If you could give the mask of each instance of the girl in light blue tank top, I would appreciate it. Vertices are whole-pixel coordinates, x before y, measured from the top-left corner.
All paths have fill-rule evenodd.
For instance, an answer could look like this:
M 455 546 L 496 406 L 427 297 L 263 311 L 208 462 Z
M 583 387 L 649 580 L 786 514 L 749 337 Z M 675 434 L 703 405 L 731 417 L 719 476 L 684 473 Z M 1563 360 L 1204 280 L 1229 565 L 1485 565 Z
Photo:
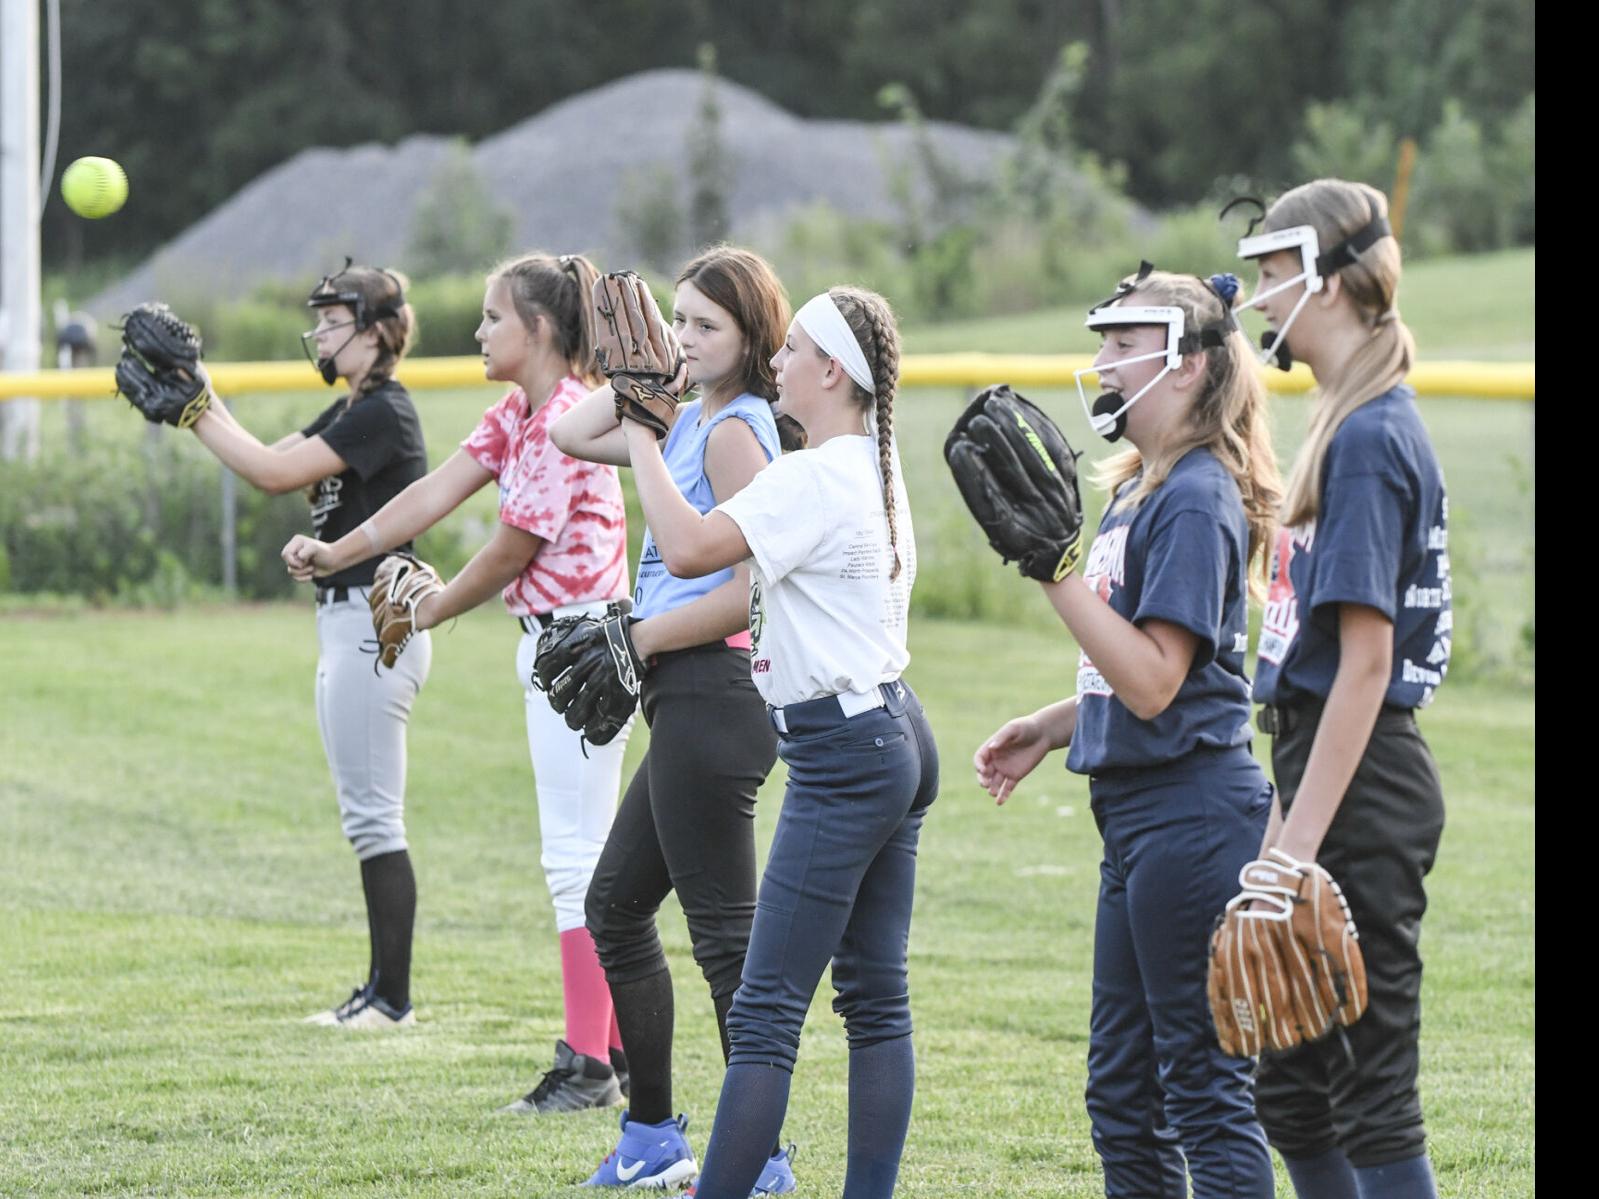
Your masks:
M 749 425 L 769 462 L 781 452 L 776 421 L 769 402 L 747 391 L 702 422 L 702 400 L 681 405 L 663 449 L 664 459 L 680 492 L 700 513 L 708 513 L 718 503 L 705 470 L 705 452 L 712 430 L 725 419 L 742 419 Z M 651 532 L 646 528 L 636 578 L 633 614 L 641 619 L 669 611 L 720 586 L 734 576 L 730 567 L 698 578 L 681 579 L 669 573 L 662 562 Z
M 750 673 L 746 566 L 690 579 L 669 574 L 648 530 L 638 567 L 633 617 L 626 633 L 646 665 L 639 701 L 652 741 L 623 797 L 586 897 L 586 919 L 610 988 L 631 1079 L 620 1138 L 586 1185 L 676 1188 L 694 1179 L 699 1169 L 672 1093 L 674 989 L 656 926 L 660 903 L 675 890 L 714 1007 L 725 1061 L 727 1016 L 742 974 L 757 902 L 754 798 L 776 758 L 776 737 Z M 702 387 L 701 398 L 678 405 L 661 451 L 680 493 L 702 514 L 736 493 L 784 449 L 803 445 L 803 432 L 771 409 L 778 394 L 771 359 L 781 346 L 791 316 L 781 285 L 765 260 L 747 251 L 720 245 L 689 262 L 677 276 L 673 316 L 690 381 Z M 630 466 L 629 452 L 608 387 L 594 393 L 563 416 L 551 432 L 556 445 L 572 456 Z M 795 1186 L 787 1154 L 775 1136 L 760 1176 L 763 1191 L 788 1194 Z M 716 1054 L 715 1044 L 689 1044 L 683 1053 Z

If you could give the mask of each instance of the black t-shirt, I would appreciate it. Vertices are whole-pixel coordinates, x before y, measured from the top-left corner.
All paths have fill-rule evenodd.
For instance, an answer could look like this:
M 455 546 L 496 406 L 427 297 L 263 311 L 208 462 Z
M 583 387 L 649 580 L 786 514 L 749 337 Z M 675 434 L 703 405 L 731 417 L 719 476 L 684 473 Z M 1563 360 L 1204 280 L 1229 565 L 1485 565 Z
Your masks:
M 301 432 L 307 439 L 319 435 L 347 463 L 346 471 L 316 483 L 311 504 L 313 536 L 330 543 L 356 529 L 409 484 L 425 476 L 428 466 L 421 425 L 414 404 L 403 386 L 392 379 L 371 392 L 356 398 L 347 408 L 343 397 L 332 404 Z M 379 559 L 374 556 L 321 581 L 326 586 L 368 586 L 372 582 Z M 394 549 L 410 551 L 410 541 Z

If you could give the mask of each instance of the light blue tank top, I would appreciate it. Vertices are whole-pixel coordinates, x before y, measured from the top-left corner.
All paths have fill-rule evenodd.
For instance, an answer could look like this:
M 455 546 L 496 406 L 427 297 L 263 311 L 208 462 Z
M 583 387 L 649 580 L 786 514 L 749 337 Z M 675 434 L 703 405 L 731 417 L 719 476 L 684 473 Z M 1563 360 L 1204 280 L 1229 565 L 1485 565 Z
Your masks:
M 705 472 L 705 453 L 709 436 L 716 425 L 729 418 L 742 419 L 749 425 L 770 462 L 782 452 L 770 403 L 755 394 L 743 393 L 701 425 L 699 418 L 702 402 L 697 400 L 681 405 L 663 450 L 663 457 L 676 486 L 693 507 L 702 514 L 711 511 L 718 503 Z M 641 619 L 675 609 L 715 589 L 732 577 L 731 567 L 698 578 L 680 579 L 666 571 L 650 530 L 646 528 L 637 572 L 633 614 Z

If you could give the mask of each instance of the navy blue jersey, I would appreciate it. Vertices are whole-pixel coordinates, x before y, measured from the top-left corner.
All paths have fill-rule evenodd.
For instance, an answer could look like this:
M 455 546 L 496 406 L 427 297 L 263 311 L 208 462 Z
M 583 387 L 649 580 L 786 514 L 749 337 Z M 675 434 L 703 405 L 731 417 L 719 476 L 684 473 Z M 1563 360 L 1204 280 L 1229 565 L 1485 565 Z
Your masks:
M 314 485 L 311 506 L 313 536 L 331 543 L 358 527 L 410 484 L 426 475 L 428 467 L 420 420 L 406 388 L 391 379 L 347 406 L 344 398 L 335 401 L 302 431 L 306 439 L 320 435 L 345 463 L 347 469 Z M 368 586 L 372 582 L 380 556 L 361 561 L 319 582 L 329 586 Z M 394 547 L 394 551 L 411 551 L 410 541 Z
M 1254 699 L 1262 703 L 1282 703 L 1329 694 L 1339 662 L 1338 604 L 1355 603 L 1381 611 L 1394 625 L 1393 667 L 1384 703 L 1411 709 L 1430 703 L 1447 670 L 1452 634 L 1451 586 L 1447 542 L 1447 497 L 1443 475 L 1408 386 L 1401 385 L 1353 411 L 1334 434 L 1325 459 L 1318 519 L 1279 533 L 1272 560 L 1270 588 L 1260 641 Z
M 1250 686 L 1244 668 L 1247 645 L 1247 520 L 1236 481 L 1206 448 L 1189 451 L 1174 467 L 1165 482 L 1133 511 L 1120 498 L 1136 485 L 1136 477 L 1123 485 L 1108 507 L 1086 561 L 1085 580 L 1116 612 L 1136 624 L 1156 618 L 1184 628 L 1199 638 L 1192 666 L 1168 708 L 1152 720 L 1140 720 L 1124 706 L 1086 654 L 1081 654 L 1077 679 L 1078 713 L 1066 767 L 1081 774 L 1173 763 L 1199 747 L 1231 747 L 1249 742 Z

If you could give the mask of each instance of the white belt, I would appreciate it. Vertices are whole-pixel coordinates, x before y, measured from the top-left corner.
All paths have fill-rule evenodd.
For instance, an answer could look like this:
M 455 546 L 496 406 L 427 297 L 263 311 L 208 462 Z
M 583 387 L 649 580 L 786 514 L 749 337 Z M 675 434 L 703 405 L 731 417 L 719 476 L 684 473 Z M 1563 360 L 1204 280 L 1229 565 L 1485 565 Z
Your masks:
M 885 701 L 880 687 L 874 687 L 868 692 L 845 692 L 819 699 L 835 699 L 844 718 L 849 719 L 873 709 L 885 706 Z M 783 708 L 773 707 L 770 713 L 774 726 L 780 734 L 787 735 L 788 730 Z M 813 703 L 817 700 L 803 702 Z

